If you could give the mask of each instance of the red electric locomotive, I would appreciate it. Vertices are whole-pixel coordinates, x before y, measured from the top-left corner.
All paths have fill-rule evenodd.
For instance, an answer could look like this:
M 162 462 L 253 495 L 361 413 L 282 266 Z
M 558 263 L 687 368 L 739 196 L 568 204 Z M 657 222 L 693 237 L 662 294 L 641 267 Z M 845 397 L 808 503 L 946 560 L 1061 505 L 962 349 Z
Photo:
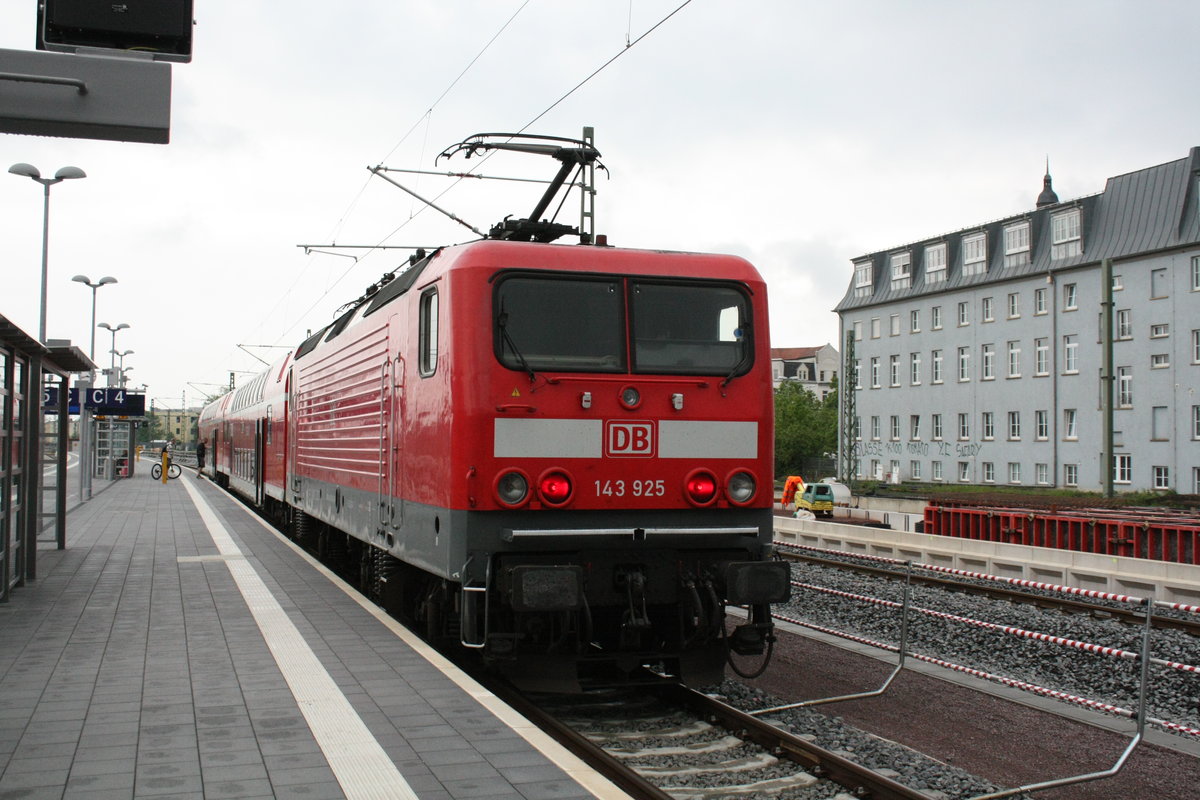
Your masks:
M 525 241 L 508 235 L 416 255 L 409 266 L 245 386 L 211 404 L 201 415 L 201 433 L 211 444 L 210 475 L 265 508 L 295 536 L 354 565 L 364 590 L 433 637 L 456 637 L 505 673 L 528 684 L 557 688 L 628 680 L 647 666 L 697 685 L 720 679 L 728 653 L 762 654 L 773 636 L 768 605 L 788 597 L 789 577 L 785 563 L 771 560 L 773 415 L 765 285 L 754 267 L 738 257 Z M 725 605 L 749 606 L 749 619 L 727 633 Z M 595 153 L 581 145 L 564 158 Z

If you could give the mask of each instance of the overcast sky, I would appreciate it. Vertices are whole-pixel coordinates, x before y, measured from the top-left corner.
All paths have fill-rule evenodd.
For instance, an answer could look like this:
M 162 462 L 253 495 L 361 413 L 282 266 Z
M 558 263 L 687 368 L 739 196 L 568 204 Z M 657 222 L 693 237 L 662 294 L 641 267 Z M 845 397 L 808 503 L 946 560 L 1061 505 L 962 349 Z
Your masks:
M 0 134 L 0 168 L 27 161 L 49 176 L 65 164 L 81 167 L 89 177 L 56 185 L 51 195 L 48 335 L 89 347 L 91 292 L 70 277 L 118 278 L 98 291 L 98 321 L 132 326 L 116 336 L 134 387 L 144 384 L 159 406 L 193 405 L 237 371 L 239 384 L 263 366 L 238 345 L 270 361 L 284 352 L 259 345 L 293 346 L 405 257 L 402 250 L 306 254 L 301 244 L 437 246 L 474 236 L 368 172 L 367 166 L 463 170 L 478 161 L 433 162 L 440 150 L 478 131 L 521 131 L 572 137 L 591 124 L 609 176 L 598 173 L 597 230 L 618 246 L 736 253 L 753 261 L 768 281 L 773 347 L 837 344 L 835 305 L 849 284 L 852 257 L 1032 209 L 1047 158 L 1061 199 L 1101 192 L 1108 177 L 1184 157 L 1199 142 L 1200 4 L 1193 0 L 945 2 L 754 0 L 694 0 L 642 39 L 683 0 L 300 0 L 197 0 L 193 63 L 173 66 L 171 143 L 151 145 Z M 42 222 L 41 187 L 0 170 L 0 314 L 37 336 Z M 397 179 L 483 230 L 507 215 L 527 216 L 540 188 L 400 174 Z M 0 48 L 33 50 L 36 0 L 5 0 L 0 6 Z M 549 177 L 553 163 L 530 156 L 503 153 L 481 170 L 490 175 Z M 99 330 L 95 358 L 107 367 L 113 337 Z M 547 113 L 554 103 L 618 53 L 616 60 Z M 564 209 L 565 222 L 578 222 L 574 196 Z

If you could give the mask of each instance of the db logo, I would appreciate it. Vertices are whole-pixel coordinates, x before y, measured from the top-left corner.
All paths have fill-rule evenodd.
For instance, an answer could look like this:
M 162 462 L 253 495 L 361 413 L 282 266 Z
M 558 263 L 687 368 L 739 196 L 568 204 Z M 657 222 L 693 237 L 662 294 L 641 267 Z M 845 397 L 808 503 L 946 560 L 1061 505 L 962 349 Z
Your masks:
M 604 456 L 609 457 L 654 457 L 656 449 L 654 423 L 650 421 L 627 422 L 609 421 L 605 423 Z

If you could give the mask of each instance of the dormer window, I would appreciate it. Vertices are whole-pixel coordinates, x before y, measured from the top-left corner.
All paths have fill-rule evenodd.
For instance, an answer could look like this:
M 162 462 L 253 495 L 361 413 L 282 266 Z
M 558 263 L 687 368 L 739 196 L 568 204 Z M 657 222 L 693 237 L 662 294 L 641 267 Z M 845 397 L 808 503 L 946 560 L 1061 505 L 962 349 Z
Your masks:
M 891 266 L 891 286 L 892 290 L 909 288 L 911 285 L 911 254 L 908 250 L 903 252 L 894 254 L 890 258 Z
M 1022 266 L 1030 262 L 1030 224 L 1027 220 L 1017 223 L 1005 226 L 1004 231 L 1005 255 L 1004 267 Z
M 872 295 L 872 265 L 870 261 L 855 264 L 855 282 L 854 297 L 866 297 Z
M 973 233 L 963 237 L 963 269 L 962 274 L 966 276 L 977 275 L 986 273 L 987 245 L 986 232 Z
M 927 246 L 924 251 L 925 271 L 925 283 L 930 284 L 946 281 L 947 254 L 947 244 L 943 242 Z
M 1081 232 L 1081 211 L 1077 207 L 1054 215 L 1052 219 L 1052 259 L 1061 259 L 1079 255 L 1082 251 Z

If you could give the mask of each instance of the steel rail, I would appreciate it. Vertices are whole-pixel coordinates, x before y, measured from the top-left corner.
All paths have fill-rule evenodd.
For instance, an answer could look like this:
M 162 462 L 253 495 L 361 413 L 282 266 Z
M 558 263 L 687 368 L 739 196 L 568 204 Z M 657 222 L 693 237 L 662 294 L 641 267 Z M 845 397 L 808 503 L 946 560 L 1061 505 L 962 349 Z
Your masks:
M 703 693 L 679 684 L 671 684 L 663 688 L 662 695 L 687 707 L 693 712 L 734 732 L 738 737 L 751 741 L 775 755 L 791 760 L 817 776 L 840 784 L 856 797 L 868 797 L 874 800 L 928 800 L 928 794 L 906 786 L 788 732 L 768 722 L 737 709 Z

